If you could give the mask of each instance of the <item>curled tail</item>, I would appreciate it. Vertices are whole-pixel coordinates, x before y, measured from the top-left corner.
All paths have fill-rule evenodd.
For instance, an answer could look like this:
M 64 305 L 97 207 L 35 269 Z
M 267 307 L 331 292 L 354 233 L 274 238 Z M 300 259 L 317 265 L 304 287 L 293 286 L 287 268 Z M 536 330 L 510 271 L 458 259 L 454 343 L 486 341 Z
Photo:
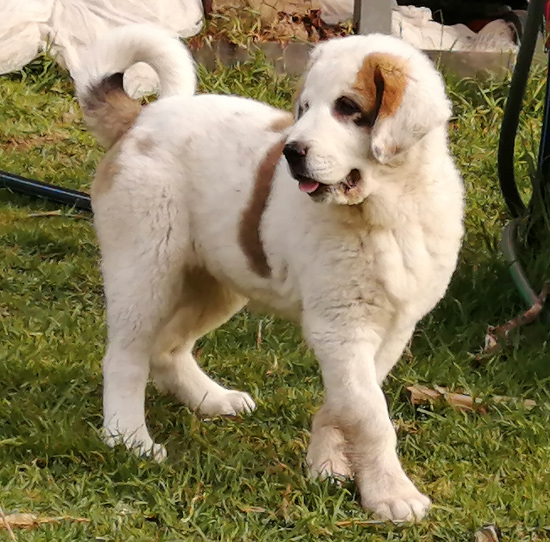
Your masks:
M 102 144 L 108 148 L 132 126 L 141 110 L 140 102 L 132 99 L 123 91 L 123 73 L 137 62 L 147 63 L 156 71 L 160 82 L 160 97 L 179 95 L 193 95 L 196 89 L 196 74 L 193 60 L 188 50 L 174 34 L 153 25 L 137 24 L 117 28 L 109 32 L 85 50 L 79 60 L 79 67 L 73 73 L 78 99 L 88 126 Z

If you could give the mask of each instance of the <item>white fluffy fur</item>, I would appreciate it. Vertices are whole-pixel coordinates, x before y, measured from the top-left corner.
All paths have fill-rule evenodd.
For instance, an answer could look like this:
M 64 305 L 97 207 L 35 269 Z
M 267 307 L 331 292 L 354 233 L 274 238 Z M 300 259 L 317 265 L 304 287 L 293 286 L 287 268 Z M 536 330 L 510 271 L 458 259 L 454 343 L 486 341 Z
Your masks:
M 139 62 L 143 62 L 151 66 L 158 74 L 161 84 L 159 96 L 164 97 L 175 95 L 193 95 L 196 89 L 196 76 L 192 57 L 188 50 L 179 40 L 177 35 L 159 27 L 147 24 L 136 24 L 116 28 L 110 31 L 101 39 L 88 48 L 81 51 L 78 62 L 78 68 L 74 69 L 72 75 L 76 85 L 79 99 L 106 76 L 116 73 L 123 73 L 130 67 Z
M 446 123 L 451 112 L 441 78 L 425 55 L 398 39 L 379 35 L 335 39 L 315 47 L 299 101 L 308 109 L 284 135 L 269 128 L 283 113 L 250 99 L 215 95 L 188 96 L 195 77 L 189 74 L 188 54 L 169 36 L 143 27 L 107 37 L 109 45 L 91 52 L 94 62 L 78 81 L 80 90 L 106 73 L 122 70 L 145 57 L 158 69 L 162 87 L 182 96 L 161 99 L 143 110 L 132 130 L 121 140 L 113 186 L 94 200 L 95 224 L 100 244 L 107 306 L 108 345 L 104 363 L 104 425 L 108 442 L 124 441 L 127 446 L 163 458 L 166 450 L 150 438 L 144 415 L 145 388 L 148 377 L 205 415 L 234 414 L 256 408 L 250 395 L 221 387 L 202 372 L 192 354 L 193 342 L 228 319 L 250 300 L 301 324 L 306 340 L 320 362 L 326 394 L 324 404 L 313 423 L 308 463 L 313 474 L 355 476 L 364 507 L 391 521 L 421 519 L 431 503 L 405 475 L 396 453 L 396 436 L 381 387 L 384 378 L 399 359 L 417 323 L 443 296 L 455 267 L 463 231 L 463 185 L 448 151 Z M 278 162 L 260 233 L 272 276 L 264 279 L 250 268 L 237 238 L 241 216 L 250 199 L 256 173 L 269 150 L 283 137 L 309 145 L 308 166 L 310 176 L 334 188 L 321 203 L 300 191 L 283 157 Z M 349 90 L 366 55 L 380 52 L 393 54 L 405 61 L 410 74 L 401 106 L 394 116 L 377 121 L 372 130 L 334 117 L 332 103 Z M 362 175 L 352 202 L 337 187 L 353 167 Z

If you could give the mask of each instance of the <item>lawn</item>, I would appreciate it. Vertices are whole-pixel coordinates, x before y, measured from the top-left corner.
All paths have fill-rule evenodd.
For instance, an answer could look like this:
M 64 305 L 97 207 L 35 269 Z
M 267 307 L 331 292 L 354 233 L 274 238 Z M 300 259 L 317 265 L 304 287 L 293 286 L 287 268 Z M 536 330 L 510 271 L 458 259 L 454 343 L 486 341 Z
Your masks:
M 376 524 L 360 507 L 353 486 L 307 480 L 304 464 L 311 417 L 323 399 L 318 364 L 303 344 L 299 330 L 282 320 L 242 313 L 201 342 L 198 354 L 202 365 L 225 384 L 252 392 L 259 409 L 246 418 L 202 421 L 173 399 L 148 389 L 148 417 L 153 435 L 168 448 L 169 458 L 162 466 L 133 456 L 122 449 L 110 450 L 101 442 L 101 364 L 106 334 L 98 252 L 89 215 L 0 190 L 0 237 L 2 241 L 0 288 L 0 504 L 6 513 L 29 512 L 45 518 L 66 517 L 88 519 L 79 523 L 68 519 L 15 533 L 16 541 L 302 541 L 327 540 L 473 541 L 475 530 L 487 523 L 499 524 L 505 541 L 550 540 L 550 396 L 550 358 L 547 327 L 537 323 L 517 333 L 502 354 L 476 361 L 488 325 L 502 323 L 524 310 L 498 248 L 501 230 L 508 218 L 497 184 L 496 153 L 499 126 L 509 82 L 449 80 L 448 88 L 456 108 L 451 127 L 452 148 L 467 185 L 467 232 L 458 269 L 445 299 L 418 327 L 410 350 L 387 380 L 385 389 L 397 432 L 403 465 L 421 489 L 432 497 L 435 505 L 426 519 L 417 525 Z M 84 127 L 69 78 L 46 59 L 40 59 L 21 72 L 0 79 L 0 169 L 74 188 L 87 190 L 101 151 Z M 275 74 L 260 57 L 234 70 L 201 71 L 201 91 L 246 94 L 289 109 L 295 81 Z M 404 390 L 414 383 L 445 386 L 490 401 L 495 394 L 518 399 L 507 404 L 492 404 L 486 413 L 457 412 L 443 402 L 424 406 L 412 405 Z M 525 186 L 542 115 L 543 73 L 536 70 L 530 82 L 516 160 Z M 537 401 L 533 410 L 522 407 L 522 398 Z M 0 540 L 10 540 L 7 531 L 0 531 Z

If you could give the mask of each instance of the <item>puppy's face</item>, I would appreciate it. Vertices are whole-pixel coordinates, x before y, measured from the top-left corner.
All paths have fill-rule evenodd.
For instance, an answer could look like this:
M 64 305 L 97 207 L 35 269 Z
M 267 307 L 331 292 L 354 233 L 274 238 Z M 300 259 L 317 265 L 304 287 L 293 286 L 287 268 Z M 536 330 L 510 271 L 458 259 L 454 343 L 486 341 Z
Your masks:
M 415 49 L 399 39 L 380 35 L 371 35 L 334 39 L 318 46 L 313 50 L 303 88 L 296 105 L 296 122 L 289 134 L 284 153 L 292 175 L 299 183 L 299 187 L 316 201 L 352 205 L 360 203 L 376 190 L 376 178 L 380 176 L 372 174 L 383 165 L 391 166 L 429 132 L 444 124 L 450 116 L 450 104 L 446 97 L 442 78 L 427 58 Z

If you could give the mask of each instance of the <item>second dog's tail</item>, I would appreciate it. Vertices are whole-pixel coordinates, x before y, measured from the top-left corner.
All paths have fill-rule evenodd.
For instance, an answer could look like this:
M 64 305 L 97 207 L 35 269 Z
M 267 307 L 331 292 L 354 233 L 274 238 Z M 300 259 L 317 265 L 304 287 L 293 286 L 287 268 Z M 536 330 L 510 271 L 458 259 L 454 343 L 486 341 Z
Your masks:
M 73 76 L 76 84 L 77 94 L 86 121 L 90 129 L 104 146 L 109 147 L 132 126 L 141 110 L 140 102 L 131 98 L 125 93 L 122 85 L 124 72 L 137 62 L 145 62 L 155 70 L 160 80 L 160 97 L 176 95 L 193 95 L 196 89 L 196 74 L 192 56 L 176 35 L 153 25 L 137 24 L 117 28 L 109 32 L 84 51 L 79 60 L 79 65 Z

